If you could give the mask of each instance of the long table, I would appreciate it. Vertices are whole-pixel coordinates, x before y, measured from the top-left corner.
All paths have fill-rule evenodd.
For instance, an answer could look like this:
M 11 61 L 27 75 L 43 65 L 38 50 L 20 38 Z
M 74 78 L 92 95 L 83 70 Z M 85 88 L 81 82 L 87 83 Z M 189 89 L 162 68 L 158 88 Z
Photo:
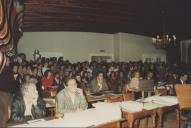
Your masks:
M 151 117 L 152 119 L 152 126 L 153 128 L 157 126 L 156 121 L 156 117 L 158 114 L 159 120 L 159 126 L 162 127 L 163 125 L 163 118 L 164 113 L 170 110 L 177 108 L 178 104 L 179 103 L 173 103 L 173 104 L 169 102 L 169 104 L 164 102 L 163 103 L 162 105 L 158 105 L 161 103 L 154 103 L 153 100 L 148 103 L 143 104 L 143 106 L 141 105 L 142 103 L 137 103 L 140 101 L 131 101 L 121 102 L 121 95 L 103 95 L 105 96 L 95 97 L 91 97 L 88 99 L 90 103 L 91 102 L 105 100 L 103 101 L 108 100 L 108 96 L 110 99 L 111 97 L 119 99 L 119 102 L 115 103 L 112 103 L 100 102 L 101 105 L 102 103 L 101 107 L 98 108 L 105 108 L 104 111 L 90 112 L 94 110 L 93 109 L 87 110 L 88 111 L 84 113 L 80 115 L 81 114 L 73 114 L 76 115 L 71 117 L 71 118 L 78 117 L 82 117 L 85 115 L 89 117 L 85 119 L 87 120 L 91 119 L 90 121 L 91 123 L 91 120 L 96 120 L 91 116 L 96 116 L 96 118 L 100 118 L 100 121 L 103 121 L 101 120 L 102 116 L 108 115 L 102 119 L 106 121 L 101 123 L 95 124 L 86 125 L 84 126 L 90 127 L 94 126 L 95 127 L 110 126 L 114 126 L 118 127 L 120 126 L 120 122 L 125 119 L 127 121 L 130 128 L 133 128 L 135 120 L 139 120 L 146 117 Z M 110 113 L 117 111 L 113 109 L 113 110 L 108 111 L 108 108 L 112 108 L 111 107 L 106 105 L 106 107 L 104 107 L 104 105 L 105 104 L 118 104 L 116 105 L 120 106 L 123 117 L 122 117 L 119 119 L 112 120 L 108 120 L 106 119 L 113 116 L 109 116 Z M 55 101 L 54 99 L 44 99 L 46 102 L 53 103 L 53 106 L 51 105 L 46 106 L 55 109 L 54 105 Z M 130 104 L 132 103 L 130 102 L 135 103 L 136 106 L 134 107 L 128 104 L 127 105 L 126 104 L 127 108 L 121 104 L 131 103 Z M 55 123 L 54 121 L 48 120 L 50 121 L 46 122 L 48 127 L 48 122 L 51 126 L 51 123 Z M 68 126 L 66 119 L 66 122 L 59 125 L 65 126 Z M 131 111 L 132 109 L 136 109 L 137 105 L 138 107 L 139 111 Z M 82 118 L 77 118 L 73 120 L 78 120 Z M 107 111 L 109 113 L 105 114 L 103 114 Z M 67 121 L 70 123 L 70 120 Z M 141 108 L 140 110 L 139 108 L 140 106 Z M 97 110 L 101 110 L 103 109 L 99 109 Z M 159 101 L 161 100 L 159 99 L 158 99 Z M 115 116 L 115 114 L 112 115 Z M 59 123 L 58 121 L 57 125 Z M 87 112 L 90 111 L 89 113 Z
M 166 96 L 161 97 L 156 97 L 156 99 L 150 101 L 150 102 L 148 101 L 144 103 L 143 104 L 142 111 L 141 109 L 134 112 L 128 111 L 133 109 L 128 109 L 129 104 L 127 105 L 126 105 L 128 110 L 126 110 L 122 109 L 123 115 L 126 119 L 130 128 L 134 127 L 134 123 L 136 119 L 137 120 L 141 119 L 145 117 L 152 117 L 152 126 L 153 128 L 157 126 L 156 121 L 156 117 L 158 116 L 159 127 L 163 128 L 163 115 L 170 110 L 177 109 L 178 105 L 178 101 L 177 101 L 176 97 L 171 97 Z M 133 106 L 130 105 L 131 108 L 133 108 Z M 157 99 L 158 99 L 158 101 L 154 101 Z M 135 104 L 134 106 L 139 106 Z M 166 97 L 167 99 L 167 100 L 165 99 Z M 148 127 L 147 125 L 146 127 Z
M 48 118 L 50 119 L 45 118 L 36 120 L 27 121 L 20 124 L 15 125 L 13 124 L 8 126 L 17 127 L 40 127 L 38 126 L 45 127 L 94 127 L 111 126 L 120 127 L 120 121 L 122 120 L 120 107 L 115 105 L 110 105 L 110 107 L 99 108 L 95 108 L 84 110 L 86 111 L 77 112 L 65 113 L 63 118 Z
M 86 127 L 90 128 L 88 127 L 101 128 L 105 128 L 103 127 L 108 128 L 120 128 L 121 126 L 121 122 L 125 120 L 126 119 L 121 118 L 123 119 L 111 121 L 105 122 L 101 124 L 95 125 L 90 125 Z M 20 122 L 14 123 L 10 123 L 6 126 L 9 127 L 30 127 L 30 125 L 27 121 L 24 121 Z M 53 116 L 49 117 L 43 118 L 44 120 L 49 121 L 56 119 L 54 118 L 56 117 Z M 40 125 L 37 127 L 41 127 L 41 125 Z M 65 125 L 61 126 L 64 127 L 64 126 Z

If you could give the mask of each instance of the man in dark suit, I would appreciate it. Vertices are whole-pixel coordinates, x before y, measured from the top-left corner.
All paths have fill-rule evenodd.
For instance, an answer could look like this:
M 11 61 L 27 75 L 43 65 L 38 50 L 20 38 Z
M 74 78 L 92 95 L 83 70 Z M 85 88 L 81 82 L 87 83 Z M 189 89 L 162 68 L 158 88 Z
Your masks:
M 180 77 L 176 83 L 175 82 L 175 86 L 177 84 L 187 84 L 188 76 L 188 74 L 186 73 L 182 73 L 181 72 Z M 182 112 L 181 120 L 187 120 L 187 117 L 184 115 L 187 115 L 188 111 L 186 111 L 186 110 Z
M 10 67 L 9 66 L 9 62 L 8 57 L 7 59 L 4 53 L 0 52 L 0 116 L 0 127 L 5 127 L 6 125 L 7 120 L 9 119 L 10 113 L 10 108 L 12 100 L 12 95 L 18 91 L 19 91 L 19 85 L 18 87 L 17 83 L 14 78 L 13 73 Z
M 187 84 L 188 76 L 188 74 L 186 73 L 181 73 L 180 75 L 180 79 L 179 77 L 178 82 L 177 80 L 175 84 Z

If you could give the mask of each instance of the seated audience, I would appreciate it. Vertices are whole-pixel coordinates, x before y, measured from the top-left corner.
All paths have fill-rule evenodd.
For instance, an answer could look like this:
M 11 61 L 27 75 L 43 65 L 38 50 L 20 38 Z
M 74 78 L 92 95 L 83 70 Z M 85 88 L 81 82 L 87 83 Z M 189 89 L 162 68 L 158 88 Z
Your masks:
M 174 73 L 169 73 L 169 75 L 167 77 L 165 81 L 167 82 L 164 84 L 170 84 L 175 85 L 173 84 L 177 83 L 178 79 L 178 74 Z
M 48 69 L 49 71 L 48 63 L 49 62 L 46 62 L 43 64 L 42 71 L 43 76 Z
M 58 72 L 57 71 L 54 75 L 54 82 L 55 86 L 60 87 L 58 86 L 62 86 L 62 81 Z
M 105 79 L 104 80 L 104 76 L 103 72 L 99 72 L 96 78 L 95 78 L 91 81 L 90 90 L 90 91 L 94 93 L 103 91 L 108 90 L 108 86 Z
M 47 88 L 50 87 L 54 85 L 54 78 L 52 74 L 52 71 L 50 70 L 46 70 L 44 74 L 44 75 L 41 80 L 42 86 L 43 89 L 45 90 L 49 89 Z
M 129 88 L 135 89 L 139 89 L 140 77 L 140 73 L 139 72 L 135 70 L 132 75 L 129 85 Z
M 20 86 L 22 83 L 22 76 L 18 73 L 18 69 L 19 65 L 18 63 L 14 63 L 12 66 L 13 75 L 15 80 L 18 84 Z
M 45 105 L 44 101 L 39 98 L 38 93 L 36 89 L 36 85 L 35 84 L 31 82 L 32 83 L 28 82 L 30 83 L 24 83 L 22 86 L 21 90 L 21 94 L 16 95 L 13 99 L 12 105 L 11 108 L 11 116 L 9 121 L 11 122 L 22 121 L 30 120 L 34 119 L 43 118 L 45 115 L 46 114 L 45 109 Z
M 80 111 L 87 109 L 88 105 L 87 106 L 87 102 L 84 95 L 83 94 L 83 90 L 79 88 L 77 88 L 77 84 L 75 79 L 73 78 L 71 78 L 66 81 L 66 83 L 65 88 L 58 93 L 56 97 L 57 107 L 57 114 L 64 114 L 64 113 Z
M 117 75 L 117 72 L 113 71 L 110 73 L 110 76 L 108 82 L 109 89 L 113 91 L 119 91 L 119 87 L 121 83 L 121 81 Z
M 31 75 L 29 74 L 25 74 L 23 77 L 23 83 L 29 82 L 31 77 Z
M 188 74 L 184 73 L 182 73 L 181 72 L 180 77 L 176 82 L 175 84 L 187 84 L 188 76 Z
M 78 73 L 75 77 L 77 83 L 77 87 L 80 88 L 84 90 L 86 90 L 86 87 L 82 80 L 80 75 Z
M 145 79 L 150 80 L 154 80 L 153 72 L 152 71 L 148 71 Z
M 37 79 L 35 80 L 37 81 L 35 85 L 36 85 L 37 90 L 40 97 L 42 97 L 42 90 L 41 79 L 38 75 L 38 68 L 36 67 L 34 67 L 31 69 L 32 73 L 31 78 Z
M 85 85 L 86 90 L 90 88 L 90 84 L 92 77 L 91 78 L 91 73 L 86 71 L 84 72 L 83 73 L 81 77 L 84 87 Z

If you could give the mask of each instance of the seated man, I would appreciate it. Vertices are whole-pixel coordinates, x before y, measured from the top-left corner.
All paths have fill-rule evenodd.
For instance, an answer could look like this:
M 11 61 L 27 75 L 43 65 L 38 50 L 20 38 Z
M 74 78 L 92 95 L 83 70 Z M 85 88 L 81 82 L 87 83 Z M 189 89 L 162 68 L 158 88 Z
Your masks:
M 182 73 L 181 72 L 180 77 L 175 83 L 176 84 L 187 84 L 188 76 L 188 74 L 186 73 Z
M 99 72 L 96 78 L 91 81 L 90 90 L 90 91 L 94 93 L 108 90 L 108 88 L 107 84 L 105 80 L 102 72 Z
M 39 97 L 38 93 L 36 89 L 36 85 L 34 83 L 30 82 L 27 82 L 23 84 L 21 88 L 21 94 L 16 95 L 13 100 L 11 108 L 11 116 L 9 122 L 21 121 L 25 121 L 33 119 L 43 118 L 45 116 L 46 112 L 45 108 L 45 104 Z
M 88 105 L 86 100 L 83 94 L 83 93 L 82 89 L 78 88 L 77 89 L 77 84 L 75 79 L 73 78 L 69 78 L 66 82 L 65 88 L 58 93 L 56 97 L 57 107 L 57 114 L 61 114 L 64 115 L 62 114 L 70 112 L 81 111 L 87 109 Z

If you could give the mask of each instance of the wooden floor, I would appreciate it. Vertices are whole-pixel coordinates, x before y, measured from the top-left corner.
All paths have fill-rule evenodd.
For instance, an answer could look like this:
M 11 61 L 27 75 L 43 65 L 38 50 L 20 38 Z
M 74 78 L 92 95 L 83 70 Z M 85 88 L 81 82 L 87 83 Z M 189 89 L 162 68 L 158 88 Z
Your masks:
M 164 117 L 164 127 L 162 128 L 177 128 L 177 123 L 178 123 L 176 119 L 176 113 L 174 112 L 171 112 L 167 113 Z M 145 125 L 145 119 L 142 119 L 140 122 L 140 127 L 138 128 L 147 128 L 146 126 Z M 151 123 L 151 119 L 149 117 L 149 127 L 148 128 L 153 128 L 150 126 L 152 126 Z M 191 117 L 191 113 L 189 113 L 188 116 Z M 186 122 L 182 122 L 182 124 L 184 123 Z

